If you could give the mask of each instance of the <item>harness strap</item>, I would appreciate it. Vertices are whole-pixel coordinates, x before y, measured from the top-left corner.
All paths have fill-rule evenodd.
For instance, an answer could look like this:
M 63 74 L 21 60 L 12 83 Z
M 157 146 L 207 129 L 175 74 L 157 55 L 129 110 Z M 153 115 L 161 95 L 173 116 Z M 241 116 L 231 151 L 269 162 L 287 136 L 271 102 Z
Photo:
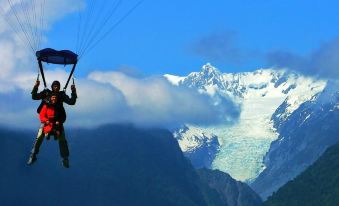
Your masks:
M 41 73 L 44 85 L 45 88 L 47 88 L 47 86 L 44 74 L 43 68 L 42 61 L 38 59 L 39 69 L 40 67 L 40 73 Z
M 64 88 L 63 87 L 63 91 L 66 91 L 67 88 L 70 80 L 73 74 L 77 64 L 76 62 L 73 66 L 70 74 Z

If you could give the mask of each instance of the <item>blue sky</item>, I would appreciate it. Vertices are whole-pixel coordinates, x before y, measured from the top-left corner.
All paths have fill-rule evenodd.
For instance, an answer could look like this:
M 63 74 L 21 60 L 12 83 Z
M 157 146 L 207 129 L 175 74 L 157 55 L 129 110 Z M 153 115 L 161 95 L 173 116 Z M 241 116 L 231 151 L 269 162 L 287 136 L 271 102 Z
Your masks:
M 336 37 L 339 33 L 339 17 L 337 13 L 339 6 L 337 1 L 267 1 L 262 0 L 254 1 L 214 1 L 200 0 L 192 1 L 166 0 L 152 1 L 146 1 L 100 44 L 84 58 L 80 65 L 81 70 L 78 71 L 78 75 L 86 75 L 91 69 L 110 70 L 123 66 L 131 67 L 147 75 L 160 75 L 166 73 L 185 75 L 190 72 L 199 70 L 204 63 L 210 62 L 224 72 L 241 71 L 249 71 L 259 68 L 269 66 L 265 58 L 265 53 L 273 51 L 286 51 L 301 55 L 307 55 L 322 44 Z M 45 46 L 61 45 L 75 47 L 76 33 L 74 27 L 78 22 L 77 14 L 68 16 L 55 23 L 48 35 L 49 43 Z M 219 41 L 227 43 L 231 48 L 231 52 L 239 53 L 240 60 L 233 62 L 232 57 L 216 58 L 212 54 L 200 53 L 196 48 L 204 49 L 204 44 L 200 44 L 206 37 L 210 43 L 215 38 L 219 38 L 215 43 L 217 47 Z M 222 51 L 224 48 L 214 48 Z

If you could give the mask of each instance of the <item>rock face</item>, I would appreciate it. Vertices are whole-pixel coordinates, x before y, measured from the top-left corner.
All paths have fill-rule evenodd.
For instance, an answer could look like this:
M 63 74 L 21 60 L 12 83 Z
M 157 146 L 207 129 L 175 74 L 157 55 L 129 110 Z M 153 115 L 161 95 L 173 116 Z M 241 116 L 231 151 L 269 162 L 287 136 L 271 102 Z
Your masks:
M 174 132 L 174 136 L 178 141 L 181 149 L 191 162 L 195 168 L 211 168 L 212 163 L 215 158 L 220 146 L 220 144 L 217 136 L 213 134 L 208 133 L 204 131 L 199 128 L 192 126 L 188 127 L 186 126 L 182 126 L 184 127 Z
M 272 143 L 269 151 L 264 160 L 266 168 L 255 181 L 251 184 L 252 188 L 260 194 L 264 200 L 275 191 L 289 181 L 293 179 L 318 159 L 328 147 L 339 141 L 339 129 L 338 125 L 339 119 L 339 84 L 335 82 L 329 82 L 323 92 L 315 96 L 310 100 L 303 103 L 300 107 L 287 117 L 283 117 L 288 103 L 284 102 L 277 110 L 273 116 L 273 120 L 279 134 L 279 138 Z
M 199 169 L 198 173 L 203 182 L 204 182 L 217 191 L 220 196 L 225 203 L 226 201 L 229 206 L 258 206 L 263 205 L 261 198 L 246 184 L 235 180 L 227 174 L 217 170 Z
M 43 142 L 37 162 L 30 166 L 25 165 L 27 160 L 34 137 L 36 132 L 18 131 L 0 128 L 0 160 L 3 165 L 0 171 L 0 206 L 19 205 L 108 205 L 132 206 L 139 205 L 163 205 L 167 206 L 180 205 L 190 206 L 227 205 L 218 196 L 216 192 L 201 182 L 197 173 L 181 152 L 177 142 L 169 131 L 157 129 L 147 130 L 139 129 L 126 125 L 107 125 L 97 129 L 71 130 L 67 134 L 71 154 L 70 158 L 71 168 L 65 169 L 61 165 L 57 143 L 52 140 Z
M 184 154 L 192 161 L 193 165 L 199 168 L 203 166 L 209 168 L 217 169 L 229 174 L 235 179 L 248 182 L 252 182 L 266 167 L 263 158 L 268 151 L 272 142 L 278 138 L 279 132 L 276 128 L 281 124 L 288 120 L 291 114 L 303 103 L 312 100 L 312 97 L 322 91 L 326 84 L 325 82 L 301 76 L 297 74 L 287 72 L 283 70 L 263 69 L 252 72 L 230 73 L 222 73 L 210 64 L 205 64 L 200 72 L 194 72 L 185 77 L 179 77 L 171 75 L 165 75 L 166 78 L 175 85 L 195 89 L 204 94 L 208 94 L 216 105 L 224 105 L 231 112 L 238 111 L 239 115 L 236 122 L 228 122 L 218 125 L 213 125 L 202 127 L 194 125 L 185 125 L 181 128 L 178 128 L 174 133 Z M 230 108 L 227 106 L 229 101 L 236 102 L 237 108 Z M 217 136 L 218 141 L 211 141 Z
M 270 197 L 265 203 L 266 206 L 283 206 L 287 205 L 292 206 L 316 206 L 320 205 L 325 206 L 332 206 L 339 205 L 339 142 L 326 150 L 326 152 L 311 166 L 294 179 L 290 181 Z

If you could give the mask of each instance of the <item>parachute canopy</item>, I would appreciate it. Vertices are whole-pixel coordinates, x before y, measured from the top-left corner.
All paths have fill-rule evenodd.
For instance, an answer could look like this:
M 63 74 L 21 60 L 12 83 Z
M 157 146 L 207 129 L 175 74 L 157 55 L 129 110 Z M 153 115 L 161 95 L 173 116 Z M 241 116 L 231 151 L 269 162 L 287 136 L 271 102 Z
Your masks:
M 50 48 L 46 48 L 36 52 L 36 56 L 38 60 L 43 62 L 55 64 L 67 65 L 72 64 L 76 64 L 78 60 L 78 55 L 73 52 L 68 50 L 64 50 L 58 51 Z

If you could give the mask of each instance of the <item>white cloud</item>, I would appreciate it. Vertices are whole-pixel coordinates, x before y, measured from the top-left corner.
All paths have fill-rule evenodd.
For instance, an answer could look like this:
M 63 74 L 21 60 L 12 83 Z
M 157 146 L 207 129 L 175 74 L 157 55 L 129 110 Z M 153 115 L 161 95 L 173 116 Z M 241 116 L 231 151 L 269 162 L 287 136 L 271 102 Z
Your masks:
M 0 66 L 1 70 L 0 77 L 1 79 L 6 78 L 8 78 L 14 67 L 14 62 L 12 61 L 6 61 L 7 60 L 11 60 L 15 58 L 14 55 L 14 45 L 9 42 L 4 41 L 0 41 L 0 55 L 1 57 L 4 61 L 0 61 Z
M 82 126 L 90 127 L 91 126 L 97 126 L 103 124 L 122 122 L 128 121 L 129 108 L 127 105 L 123 95 L 120 92 L 110 85 L 98 83 L 87 79 L 82 79 L 77 81 L 77 89 L 78 97 L 77 102 L 75 106 L 65 106 L 68 113 L 69 121 L 70 125 L 79 127 Z
M 212 99 L 207 95 L 201 94 L 194 90 L 186 88 L 174 86 L 168 82 L 164 77 L 152 77 L 141 79 L 131 77 L 119 72 L 94 72 L 89 75 L 89 79 L 97 81 L 99 83 L 107 83 L 111 85 L 121 92 L 121 94 L 125 97 L 128 109 L 128 120 L 139 125 L 144 125 L 171 126 L 184 123 L 201 124 L 208 124 L 224 122 L 232 118 L 230 114 L 220 111 L 227 111 L 222 107 L 227 107 L 230 105 L 214 105 Z

